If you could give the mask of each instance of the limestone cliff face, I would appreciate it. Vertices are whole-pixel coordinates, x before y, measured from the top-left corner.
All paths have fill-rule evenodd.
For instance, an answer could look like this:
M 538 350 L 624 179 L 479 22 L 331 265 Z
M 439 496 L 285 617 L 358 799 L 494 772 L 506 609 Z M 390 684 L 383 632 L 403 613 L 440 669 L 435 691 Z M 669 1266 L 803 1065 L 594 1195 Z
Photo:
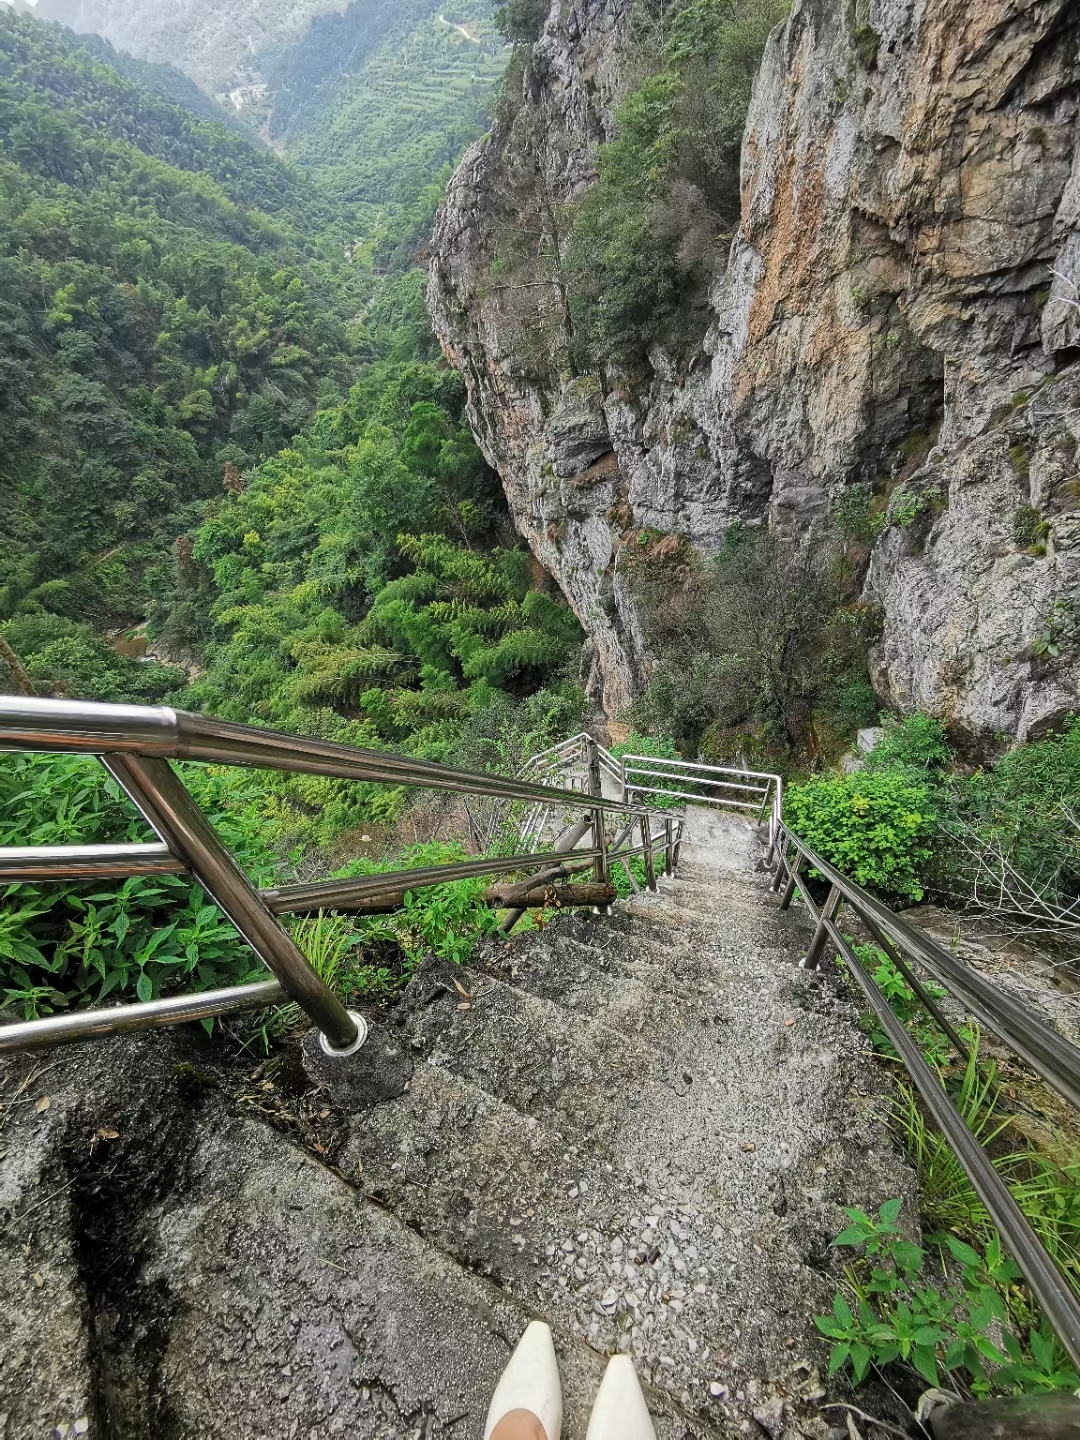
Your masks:
M 579 0 L 553 12 L 522 73 L 520 99 L 464 157 L 437 223 L 429 302 L 447 356 L 466 376 L 473 426 L 489 460 L 500 470 L 517 523 L 594 638 L 595 684 L 613 716 L 646 678 L 639 619 L 619 564 L 624 539 L 646 527 L 714 548 L 733 518 L 766 523 L 791 536 L 808 536 L 844 485 L 863 480 L 892 495 L 890 521 L 873 549 L 865 592 L 885 613 L 874 678 L 882 698 L 901 708 L 925 707 L 977 735 L 1032 736 L 1079 703 L 1080 647 L 1068 643 L 1080 582 L 1080 310 L 1072 302 L 1080 279 L 1080 10 L 1063 0 L 875 0 L 867 7 L 797 0 L 788 23 L 773 33 L 760 67 L 743 142 L 741 223 L 709 301 L 709 333 L 689 360 L 653 348 L 648 374 L 566 377 L 535 359 L 529 334 L 563 326 L 559 218 L 594 179 L 597 145 L 611 134 L 613 108 L 627 83 L 628 0 Z M 499 260 L 512 228 L 544 235 L 513 293 L 499 283 Z

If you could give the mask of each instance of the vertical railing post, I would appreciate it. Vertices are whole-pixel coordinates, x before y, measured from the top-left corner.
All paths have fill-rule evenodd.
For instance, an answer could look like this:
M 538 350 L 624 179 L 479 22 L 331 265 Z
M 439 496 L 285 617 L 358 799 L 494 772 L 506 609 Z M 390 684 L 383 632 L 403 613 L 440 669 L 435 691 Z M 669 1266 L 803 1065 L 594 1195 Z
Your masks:
M 827 923 L 833 921 L 843 901 L 843 896 L 837 887 L 833 886 L 820 912 L 817 926 L 809 948 L 799 968 L 806 970 L 817 970 L 823 952 L 829 938 Z
M 803 859 L 802 851 L 797 852 L 793 863 L 790 859 L 790 847 L 789 845 L 787 866 L 788 874 L 788 880 L 782 895 L 779 908 L 784 911 L 789 908 L 798 885 L 798 878 Z
M 673 875 L 675 870 L 674 853 L 674 823 L 670 818 L 665 820 L 665 874 L 669 876 Z
M 302 1007 L 320 1031 L 324 1050 L 331 1054 L 346 1054 L 358 1049 L 366 1035 L 366 1026 L 350 1013 L 313 969 L 287 932 L 268 911 L 254 887 L 169 764 L 163 759 L 125 754 L 102 756 L 102 762 L 149 824 L 175 855 L 186 861 L 198 882 L 275 976 L 288 995 Z
M 586 740 L 586 752 L 585 756 L 587 772 L 588 791 L 592 796 L 602 797 L 602 778 L 598 743 L 590 735 Z
M 771 883 L 771 888 L 774 892 L 778 892 L 784 879 L 786 869 L 785 861 L 790 851 L 790 838 L 785 834 L 779 840 L 778 844 L 774 847 L 775 859 L 775 871 Z
M 656 891 L 657 887 L 651 832 L 651 818 L 648 813 L 643 813 L 639 820 L 643 846 L 643 852 L 646 875 L 648 886 L 651 891 Z

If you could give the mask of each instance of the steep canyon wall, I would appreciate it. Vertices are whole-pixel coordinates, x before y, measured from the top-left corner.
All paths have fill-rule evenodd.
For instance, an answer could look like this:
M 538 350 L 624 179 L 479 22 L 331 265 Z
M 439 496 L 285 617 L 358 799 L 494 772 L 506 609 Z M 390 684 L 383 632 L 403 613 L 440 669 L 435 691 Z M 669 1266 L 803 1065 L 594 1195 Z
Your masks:
M 541 38 L 523 56 L 489 135 L 469 149 L 437 221 L 428 303 L 447 357 L 465 375 L 476 438 L 501 475 L 519 530 L 562 587 L 591 638 L 592 685 L 613 718 L 644 685 L 649 668 L 624 548 L 644 531 L 684 537 L 708 553 L 734 519 L 767 524 L 794 538 L 809 536 L 845 486 L 862 481 L 895 498 L 867 566 L 863 597 L 881 606 L 884 627 L 873 653 L 874 684 L 885 703 L 926 708 L 978 737 L 1034 737 L 1080 704 L 1079 616 L 1069 606 L 1080 594 L 1080 313 L 1073 303 L 1080 278 L 1080 7 L 1060 0 L 875 0 L 868 6 L 801 0 L 770 39 L 758 73 L 742 146 L 741 221 L 709 296 L 705 339 L 674 352 L 655 345 L 638 372 L 574 374 L 543 342 L 567 323 L 564 269 L 566 217 L 595 179 L 597 147 L 613 134 L 613 110 L 634 79 L 629 0 L 577 0 L 552 10 Z M 502 256 L 519 256 L 509 284 Z

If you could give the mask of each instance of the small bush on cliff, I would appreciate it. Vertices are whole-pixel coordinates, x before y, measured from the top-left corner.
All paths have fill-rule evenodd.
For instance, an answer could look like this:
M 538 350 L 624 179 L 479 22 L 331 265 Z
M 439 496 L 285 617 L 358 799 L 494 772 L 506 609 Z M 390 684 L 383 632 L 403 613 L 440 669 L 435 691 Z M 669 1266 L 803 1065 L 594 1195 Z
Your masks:
M 674 593 L 668 584 L 642 580 L 642 598 L 649 617 L 648 640 L 658 659 L 650 685 L 631 712 L 634 724 L 643 731 L 672 735 L 683 754 L 697 755 L 711 734 L 739 727 L 760 731 L 776 745 L 797 747 L 805 743 L 811 713 L 823 693 L 833 691 L 849 675 L 864 672 L 857 618 L 840 611 L 836 579 L 823 547 L 791 547 L 762 530 L 734 525 L 716 557 L 690 566 L 682 585 Z
M 531 43 L 539 37 L 550 8 L 546 0 L 507 0 L 494 13 L 495 24 L 509 43 Z
M 582 364 L 631 359 L 663 333 L 674 315 L 706 279 L 739 215 L 739 151 L 753 82 L 770 29 L 787 13 L 786 0 L 692 0 L 670 9 L 655 36 L 655 70 L 616 112 L 617 137 L 599 151 L 599 179 L 577 215 L 570 242 L 571 310 Z

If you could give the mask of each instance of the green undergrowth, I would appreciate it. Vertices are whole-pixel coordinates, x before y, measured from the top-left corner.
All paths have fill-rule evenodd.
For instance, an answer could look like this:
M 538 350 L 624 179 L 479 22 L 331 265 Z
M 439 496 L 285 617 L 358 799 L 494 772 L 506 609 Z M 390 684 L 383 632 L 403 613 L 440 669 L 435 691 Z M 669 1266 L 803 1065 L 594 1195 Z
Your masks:
M 889 1200 L 873 1217 L 858 1209 L 846 1210 L 850 1224 L 832 1244 L 857 1252 L 845 1267 L 844 1282 L 829 1314 L 816 1317 L 818 1328 L 833 1342 L 828 1371 L 849 1368 L 856 1386 L 873 1370 L 892 1365 L 927 1386 L 949 1385 L 961 1394 L 977 1397 L 1078 1388 L 1080 1379 L 1041 1314 L 1016 1265 L 1004 1255 L 996 1228 L 947 1140 L 929 1119 L 913 1086 L 899 1082 L 890 1121 L 917 1176 L 921 1246 L 912 1242 L 899 1223 L 902 1200 Z M 947 1041 L 889 958 L 875 946 L 861 945 L 854 950 L 917 1043 L 1044 1246 L 1080 1295 L 1080 1159 L 1067 1167 L 1038 1151 L 1012 1128 L 1007 1098 L 995 1063 L 980 1055 L 980 1033 L 973 1024 L 958 1027 L 968 1058 L 956 1059 Z M 876 1016 L 868 1011 L 862 1020 L 876 1051 L 888 1061 L 898 1057 Z M 944 989 L 931 981 L 925 985 L 933 1000 L 944 999 Z
M 1055 1336 L 1037 1312 L 1014 1263 L 1005 1256 L 996 1235 L 979 1250 L 947 1231 L 927 1235 L 922 1246 L 908 1240 L 898 1222 L 903 1202 L 896 1197 L 884 1203 L 874 1217 L 858 1209 L 845 1210 L 850 1223 L 833 1242 L 836 1247 L 860 1252 L 846 1267 L 844 1288 L 834 1299 L 831 1314 L 816 1317 L 817 1326 L 833 1343 L 829 1363 L 830 1375 L 849 1365 L 856 1385 L 866 1379 L 872 1367 L 906 1366 L 928 1387 L 947 1383 L 962 1394 L 976 1397 L 1077 1389 L 1080 1379 Z
M 145 1001 L 182 989 L 198 991 L 263 977 L 263 967 L 198 884 L 180 876 L 162 876 L 91 882 L 66 881 L 6 886 L 0 907 L 0 1002 L 29 1018 L 126 994 Z M 8 756 L 0 770 L 0 845 L 43 845 L 145 842 L 154 838 L 98 763 L 81 757 Z M 251 776 L 241 771 L 184 765 L 183 779 L 251 878 L 262 885 L 273 882 L 278 863 L 264 840 L 257 809 L 257 787 Z
M 890 904 L 910 904 L 930 897 L 960 907 L 973 904 L 992 909 L 1053 941 L 1069 942 L 1068 913 L 1080 897 L 1080 835 L 1073 819 L 1080 804 L 1080 720 L 1072 716 L 1055 735 L 1011 749 L 993 763 L 974 769 L 960 763 L 941 721 L 917 714 L 905 719 L 887 719 L 883 736 L 861 769 L 849 774 L 828 773 L 787 786 L 784 814 L 794 830 L 824 859 Z

